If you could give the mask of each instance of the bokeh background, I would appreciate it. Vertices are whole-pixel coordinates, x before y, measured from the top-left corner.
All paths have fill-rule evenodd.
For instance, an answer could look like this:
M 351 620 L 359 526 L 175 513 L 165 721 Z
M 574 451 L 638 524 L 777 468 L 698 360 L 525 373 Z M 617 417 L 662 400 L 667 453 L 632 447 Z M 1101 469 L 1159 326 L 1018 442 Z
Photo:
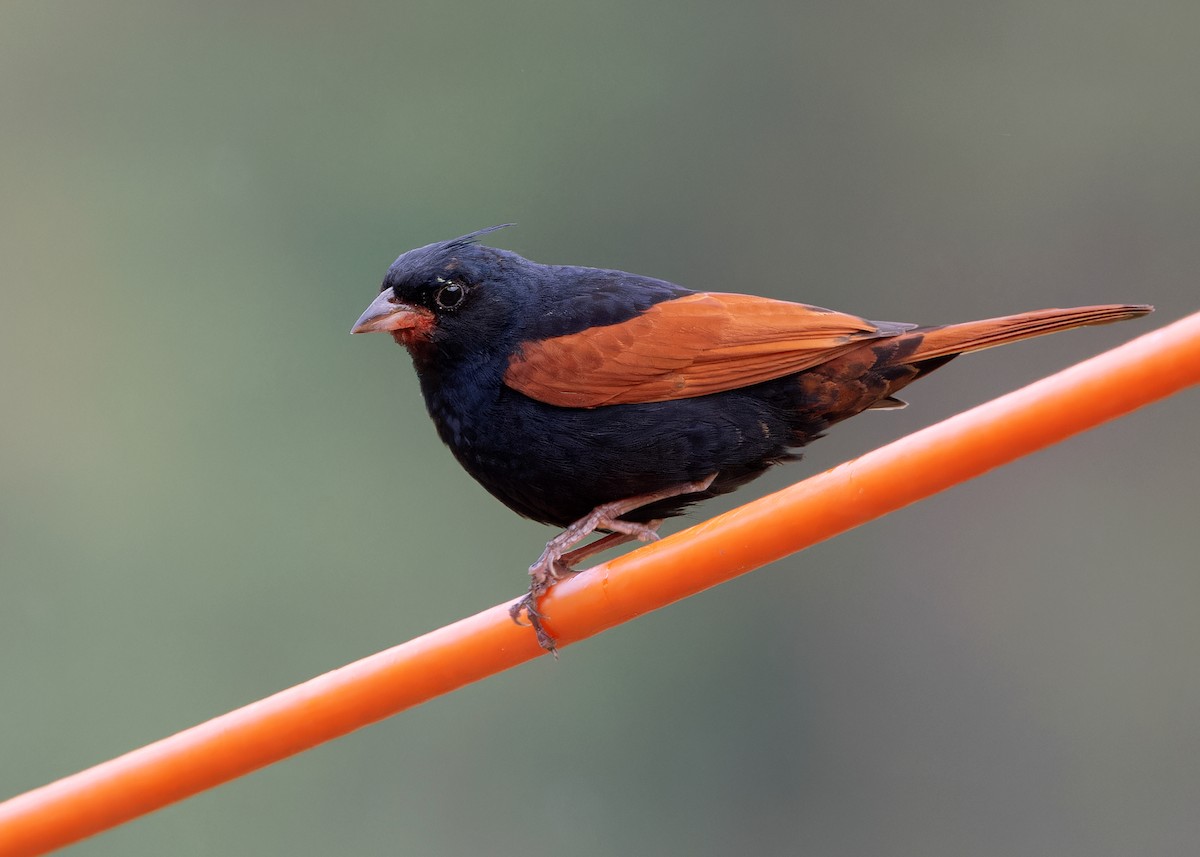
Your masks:
M 517 519 L 459 471 L 429 425 L 407 357 L 386 338 L 346 335 L 391 260 L 405 249 L 511 220 L 495 242 L 541 261 L 628 268 L 705 289 L 754 291 L 896 320 L 947 322 L 1048 306 L 1125 300 L 1157 304 L 1154 317 L 966 357 L 906 393 L 913 407 L 851 422 L 731 503 L 763 494 L 1200 308 L 1200 6 L 1194 2 L 551 3 L 8 2 L 0 8 L 0 796 L 19 793 L 515 595 L 549 530 Z M 1196 437 L 1200 398 L 1192 391 L 718 589 L 363 731 L 75 847 L 77 855 L 819 854 L 823 855 L 1194 854 L 1200 842 L 1200 579 Z

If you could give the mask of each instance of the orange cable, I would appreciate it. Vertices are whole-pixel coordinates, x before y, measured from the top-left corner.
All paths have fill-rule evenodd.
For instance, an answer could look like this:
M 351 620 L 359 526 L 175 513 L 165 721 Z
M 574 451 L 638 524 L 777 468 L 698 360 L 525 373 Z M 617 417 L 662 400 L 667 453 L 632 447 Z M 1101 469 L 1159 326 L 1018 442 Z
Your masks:
M 548 630 L 565 646 L 785 556 L 1134 409 L 1200 382 L 1200 317 L 1200 312 L 1043 380 L 916 433 L 807 480 L 605 564 L 556 586 L 542 601 Z M 514 626 L 505 603 L 0 804 L 0 857 L 39 855 L 122 823 L 544 654 L 529 629 Z

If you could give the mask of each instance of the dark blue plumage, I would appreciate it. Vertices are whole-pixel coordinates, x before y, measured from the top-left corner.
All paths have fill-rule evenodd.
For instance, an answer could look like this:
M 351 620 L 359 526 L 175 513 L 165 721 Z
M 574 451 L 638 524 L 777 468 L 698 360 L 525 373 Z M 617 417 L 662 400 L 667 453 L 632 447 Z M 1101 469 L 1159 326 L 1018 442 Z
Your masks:
M 789 451 L 825 426 L 821 420 L 796 419 L 793 384 L 780 380 L 702 398 L 611 406 L 602 410 L 563 408 L 536 401 L 503 385 L 509 359 L 520 344 L 624 322 L 659 302 L 694 293 L 670 282 L 614 271 L 581 267 L 537 265 L 511 252 L 457 240 L 411 250 L 394 261 L 382 283 L 397 299 L 437 310 L 436 289 L 457 278 L 473 285 L 470 311 L 442 311 L 427 348 L 413 348 L 414 362 L 427 407 L 440 436 L 464 468 L 499 500 L 521 515 L 546 524 L 565 527 L 605 502 L 720 474 L 710 489 L 700 495 L 669 499 L 625 515 L 628 520 L 649 521 L 678 514 L 686 504 L 735 489 L 776 463 L 796 457 Z

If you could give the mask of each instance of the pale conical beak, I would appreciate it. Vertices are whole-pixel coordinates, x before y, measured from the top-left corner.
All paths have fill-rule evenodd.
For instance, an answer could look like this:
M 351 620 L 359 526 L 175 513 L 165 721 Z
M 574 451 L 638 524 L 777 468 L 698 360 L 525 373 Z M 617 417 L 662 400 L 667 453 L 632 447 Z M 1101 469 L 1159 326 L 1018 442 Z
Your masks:
M 352 334 L 387 331 L 395 331 L 422 326 L 433 320 L 433 314 L 427 309 L 398 301 L 389 288 L 379 294 L 358 319 L 351 329 Z

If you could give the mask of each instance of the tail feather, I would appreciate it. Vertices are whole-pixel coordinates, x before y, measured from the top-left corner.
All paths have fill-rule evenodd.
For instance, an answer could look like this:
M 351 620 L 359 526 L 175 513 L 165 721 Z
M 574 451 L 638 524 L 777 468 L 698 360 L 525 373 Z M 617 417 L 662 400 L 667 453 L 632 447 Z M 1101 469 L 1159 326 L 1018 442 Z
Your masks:
M 976 351 L 1071 328 L 1106 324 L 1142 316 L 1154 310 L 1152 306 L 1116 304 L 1066 309 L 1046 309 L 997 318 L 937 327 L 921 327 L 901 336 L 921 339 L 914 349 L 904 354 L 902 363 L 912 363 Z
M 795 375 L 799 402 L 794 414 L 793 445 L 803 446 L 820 436 L 829 427 L 864 410 L 902 407 L 904 403 L 894 395 L 914 381 L 939 368 L 959 354 L 987 348 L 1079 326 L 1104 324 L 1137 317 L 1153 311 L 1147 305 L 1109 305 L 1066 309 L 1047 309 L 1004 317 L 937 327 L 920 327 L 872 340 Z

